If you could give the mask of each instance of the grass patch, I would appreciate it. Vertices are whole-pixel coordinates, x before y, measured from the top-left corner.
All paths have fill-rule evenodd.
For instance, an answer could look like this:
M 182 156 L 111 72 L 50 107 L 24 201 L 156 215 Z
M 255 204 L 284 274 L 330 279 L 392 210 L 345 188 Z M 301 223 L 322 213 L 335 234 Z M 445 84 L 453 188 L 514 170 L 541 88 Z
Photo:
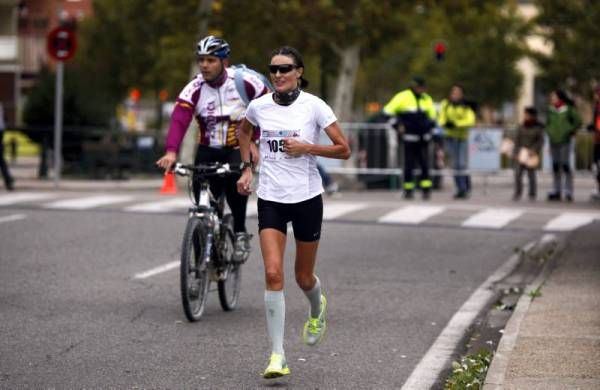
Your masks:
M 534 290 L 532 290 L 528 292 L 528 296 L 531 297 L 532 300 L 538 297 L 541 297 L 542 295 L 541 290 L 541 286 L 540 286 Z
M 482 350 L 476 354 L 468 355 L 464 357 L 459 361 L 454 361 L 452 364 L 452 374 L 446 381 L 444 389 L 448 390 L 471 389 L 477 390 L 482 388 L 486 375 L 488 369 L 492 359 L 492 352 L 486 350 Z

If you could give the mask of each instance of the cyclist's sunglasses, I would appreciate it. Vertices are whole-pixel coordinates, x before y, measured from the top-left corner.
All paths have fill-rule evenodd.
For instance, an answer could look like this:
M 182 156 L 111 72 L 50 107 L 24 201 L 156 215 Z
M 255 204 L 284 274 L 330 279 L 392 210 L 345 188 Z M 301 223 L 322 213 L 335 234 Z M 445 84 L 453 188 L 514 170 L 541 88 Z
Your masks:
M 279 65 L 270 65 L 268 66 L 270 74 L 275 74 L 279 71 L 282 74 L 288 73 L 294 69 L 298 67 L 297 66 L 293 64 L 283 64 Z

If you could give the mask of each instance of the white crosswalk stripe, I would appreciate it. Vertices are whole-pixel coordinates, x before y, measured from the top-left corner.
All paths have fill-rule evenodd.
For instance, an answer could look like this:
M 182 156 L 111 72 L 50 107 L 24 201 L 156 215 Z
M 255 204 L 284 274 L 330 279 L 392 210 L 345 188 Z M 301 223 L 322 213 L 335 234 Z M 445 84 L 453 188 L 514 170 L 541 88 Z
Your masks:
M 167 212 L 180 209 L 184 209 L 189 208 L 192 204 L 190 200 L 186 198 L 176 198 L 167 200 L 143 203 L 130 206 L 124 208 L 125 211 L 137 212 L 141 212 L 158 213 Z
M 334 203 L 327 203 L 324 205 L 323 216 L 323 220 L 330 220 L 338 218 L 346 214 L 366 208 L 368 205 L 367 203 L 363 203 L 339 202 Z
M 0 195 L 0 206 L 10 205 L 14 204 L 30 202 L 44 200 L 52 198 L 57 196 L 55 194 L 47 193 L 38 193 L 22 192 L 11 194 L 6 194 Z
M 489 228 L 493 228 L 500 229 L 515 219 L 523 215 L 523 211 L 512 209 L 486 209 L 470 217 L 463 222 L 460 226 L 466 227 Z
M 3 223 L 16 221 L 21 220 L 26 218 L 27 217 L 23 214 L 13 214 L 15 215 L 0 216 L 0 224 Z
M 379 218 L 378 222 L 387 223 L 419 224 L 435 215 L 442 213 L 445 209 L 445 207 L 439 206 L 407 206 L 393 211 Z
M 577 213 L 564 213 L 549 221 L 543 228 L 544 231 L 567 231 L 574 230 L 580 227 L 588 224 L 598 217 L 593 215 L 588 215 Z
M 390 203 L 333 200 L 329 199 L 324 202 L 323 221 L 370 221 L 379 223 L 417 225 L 424 223 L 435 217 L 434 222 L 443 225 L 453 225 L 468 228 L 502 229 L 509 226 L 531 230 L 550 231 L 570 231 L 590 223 L 596 219 L 600 220 L 600 214 L 595 210 L 587 210 L 579 209 L 573 210 L 545 208 L 493 208 L 488 205 L 471 205 L 467 207 L 460 204 L 411 204 L 395 208 L 381 216 L 381 207 Z M 31 206 L 52 209 L 83 210 L 101 207 L 119 209 L 125 212 L 150 213 L 185 213 L 192 203 L 187 196 L 180 196 L 168 198 L 147 195 L 111 194 L 56 192 L 19 192 L 17 193 L 0 194 L 0 207 L 25 203 Z M 257 202 L 255 198 L 247 202 L 247 217 L 257 217 Z M 519 224 L 510 224 L 517 220 Z
M 44 205 L 45 208 L 58 209 L 68 209 L 83 210 L 112 204 L 129 202 L 135 199 L 133 196 L 125 195 L 98 195 L 96 196 L 90 196 L 72 199 L 62 200 L 50 203 Z

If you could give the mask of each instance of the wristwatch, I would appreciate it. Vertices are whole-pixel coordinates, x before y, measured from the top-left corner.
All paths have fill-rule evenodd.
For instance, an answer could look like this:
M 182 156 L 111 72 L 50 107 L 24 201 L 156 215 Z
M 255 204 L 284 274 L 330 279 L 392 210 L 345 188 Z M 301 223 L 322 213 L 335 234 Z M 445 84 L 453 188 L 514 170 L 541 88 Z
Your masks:
M 243 161 L 241 164 L 241 171 L 243 171 L 247 168 L 253 168 L 253 163 L 250 161 Z

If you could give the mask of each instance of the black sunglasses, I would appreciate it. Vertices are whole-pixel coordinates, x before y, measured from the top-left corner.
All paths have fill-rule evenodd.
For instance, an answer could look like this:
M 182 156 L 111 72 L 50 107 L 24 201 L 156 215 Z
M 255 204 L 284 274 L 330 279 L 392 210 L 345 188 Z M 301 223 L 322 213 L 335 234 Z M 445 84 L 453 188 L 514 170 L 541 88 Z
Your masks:
M 279 71 L 282 74 L 288 73 L 294 69 L 298 67 L 297 66 L 293 64 L 283 64 L 279 65 L 270 65 L 268 66 L 270 74 L 275 74 Z

